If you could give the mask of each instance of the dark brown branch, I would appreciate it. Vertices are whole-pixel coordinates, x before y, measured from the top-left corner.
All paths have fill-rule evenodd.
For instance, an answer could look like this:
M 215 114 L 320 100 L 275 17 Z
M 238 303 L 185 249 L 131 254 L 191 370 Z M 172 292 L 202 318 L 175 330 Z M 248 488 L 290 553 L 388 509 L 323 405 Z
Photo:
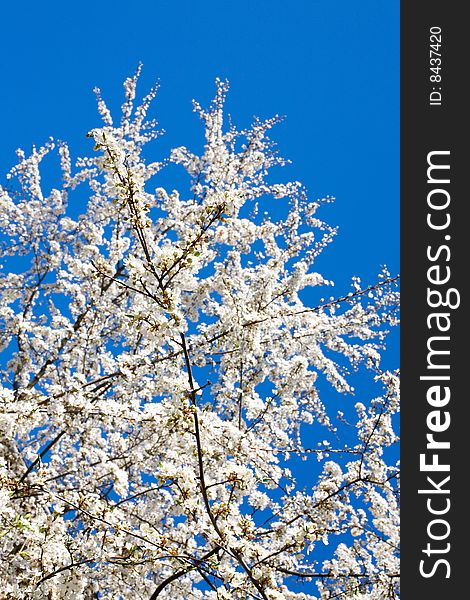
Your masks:
M 31 472 L 41 460 L 61 438 L 65 434 L 65 430 L 63 430 L 51 441 L 50 441 L 37 457 L 29 466 L 19 480 L 20 485 L 24 480 Z
M 187 347 L 185 335 L 181 332 L 181 343 L 184 355 L 190 388 L 190 395 L 194 411 L 195 435 L 196 439 L 199 473 L 200 487 L 203 498 L 206 511 L 213 526 L 220 539 L 224 541 L 224 537 L 211 510 L 204 475 L 203 456 L 198 415 L 197 414 L 197 408 L 196 393 L 193 380 L 191 364 Z M 264 600 L 268 600 L 260 583 L 254 578 L 250 568 L 244 561 L 240 553 L 234 549 L 229 549 L 231 554 L 243 568 L 251 582 L 261 595 Z
M 44 577 L 35 585 L 38 587 L 43 583 L 48 580 L 65 571 L 82 565 L 91 563 L 95 559 L 84 559 L 84 560 L 64 566 L 58 569 Z
M 156 599 L 164 589 L 166 587 L 170 584 L 186 574 L 198 568 L 198 566 L 204 562 L 209 558 L 219 551 L 220 547 L 218 545 L 199 559 L 194 560 L 194 564 L 189 565 L 189 566 L 174 573 L 162 582 L 161 582 L 153 593 L 149 600 L 156 600 Z

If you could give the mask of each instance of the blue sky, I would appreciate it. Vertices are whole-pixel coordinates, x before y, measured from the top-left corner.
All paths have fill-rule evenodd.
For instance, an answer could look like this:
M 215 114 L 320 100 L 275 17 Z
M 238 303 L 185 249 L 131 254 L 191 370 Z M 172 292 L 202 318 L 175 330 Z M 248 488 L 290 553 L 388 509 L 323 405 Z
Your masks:
M 14 149 L 43 143 L 50 135 L 69 142 L 75 156 L 91 148 L 84 134 L 99 123 L 92 87 L 99 86 L 112 107 L 118 108 L 122 100 L 122 80 L 133 73 L 139 61 L 144 62 L 141 91 L 146 92 L 157 78 L 162 82 L 156 106 L 158 120 L 168 133 L 161 143 L 163 148 L 177 145 L 198 146 L 202 140 L 202 130 L 190 104 L 193 97 L 205 104 L 213 97 L 215 77 L 228 78 L 231 86 L 227 107 L 237 124 L 247 126 L 253 116 L 285 115 L 287 119 L 272 132 L 282 155 L 292 160 L 285 176 L 304 183 L 312 200 L 329 194 L 338 198 L 334 204 L 324 208 L 319 216 L 341 229 L 334 244 L 323 255 L 319 268 L 326 277 L 337 281 L 337 296 L 347 291 L 351 275 L 360 275 L 366 284 L 374 281 L 381 265 L 386 263 L 394 275 L 399 269 L 399 0 L 311 0 L 250 2 L 246 0 L 230 1 L 148 0 L 59 2 L 55 0 L 40 3 L 29 0 L 21 3 L 3 2 L 0 11 L 0 57 L 1 65 L 0 124 L 1 138 L 0 169 L 3 173 L 15 162 Z M 398 337 L 395 333 L 387 359 L 390 365 L 398 366 Z
M 234 2 L 171 0 L 76 2 L 2 2 L 0 48 L 2 80 L 0 99 L 0 125 L 2 134 L 0 166 L 3 172 L 14 160 L 13 149 L 45 141 L 49 135 L 69 141 L 78 152 L 87 147 L 84 134 L 98 122 L 92 88 L 98 84 L 112 104 L 120 105 L 123 79 L 133 72 L 139 60 L 144 63 L 143 88 L 160 79 L 162 84 L 157 106 L 158 120 L 168 132 L 166 144 L 190 144 L 200 140 L 201 131 L 190 104 L 192 97 L 206 103 L 213 93 L 215 76 L 230 79 L 231 89 L 228 107 L 236 122 L 246 124 L 254 114 L 265 117 L 278 113 L 288 118 L 274 133 L 282 154 L 291 159 L 290 176 L 305 183 L 312 198 L 329 194 L 337 197 L 336 204 L 323 211 L 324 218 L 340 226 L 340 234 L 324 261 L 332 261 L 331 276 L 344 284 L 353 273 L 372 279 L 382 262 L 398 272 L 399 168 L 399 0 L 319 0 L 252 2 L 245 0 Z

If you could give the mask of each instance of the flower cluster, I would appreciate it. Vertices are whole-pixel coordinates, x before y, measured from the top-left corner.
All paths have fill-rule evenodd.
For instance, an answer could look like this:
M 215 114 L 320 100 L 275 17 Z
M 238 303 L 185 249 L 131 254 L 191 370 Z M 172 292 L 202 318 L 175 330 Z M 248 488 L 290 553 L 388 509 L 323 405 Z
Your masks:
M 398 374 L 381 370 L 380 357 L 387 329 L 397 323 L 396 279 L 384 270 L 375 284 L 364 287 L 355 278 L 351 293 L 321 298 L 333 283 L 316 271 L 316 260 L 337 232 L 316 216 L 323 201 L 309 201 L 299 182 L 273 183 L 271 168 L 285 164 L 267 134 L 280 119 L 256 120 L 251 128 L 241 131 L 224 125 L 225 82 L 217 81 L 216 97 L 207 110 L 193 104 L 205 128 L 205 148 L 200 156 L 181 146 L 159 161 L 148 161 L 146 144 L 160 135 L 155 119 L 146 120 L 156 87 L 135 107 L 137 75 L 126 80 L 122 119 L 116 125 L 100 93 L 95 89 L 104 126 L 90 131 L 95 151 L 72 166 L 68 146 L 52 141 L 27 155 L 21 151 L 0 192 L 0 348 L 2 352 L 0 391 L 0 577 L 3 599 L 221 599 L 306 600 L 355 597 L 372 600 L 398 597 L 398 466 L 395 459 Z M 361 396 L 354 409 L 352 377 L 361 368 L 383 389 L 373 401 Z M 170 162 L 187 172 L 190 193 L 165 189 L 157 179 Z M 62 183 L 48 192 L 41 181 L 43 157 L 56 152 L 62 173 Z M 308 486 L 297 482 L 300 457 L 311 467 Z M 278 202 L 286 216 L 277 218 L 259 209 Z M 310 449 L 311 439 L 326 441 Z

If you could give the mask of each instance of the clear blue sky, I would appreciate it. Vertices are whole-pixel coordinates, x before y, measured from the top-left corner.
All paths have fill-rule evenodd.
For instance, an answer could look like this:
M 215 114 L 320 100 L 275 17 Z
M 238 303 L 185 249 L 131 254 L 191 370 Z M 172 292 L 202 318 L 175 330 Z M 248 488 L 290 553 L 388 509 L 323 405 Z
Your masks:
M 305 184 L 312 199 L 326 195 L 336 196 L 335 204 L 324 209 L 319 216 L 340 227 L 340 234 L 321 260 L 322 274 L 338 282 L 337 294 L 347 291 L 351 275 L 361 275 L 367 284 L 374 281 L 381 264 L 386 263 L 394 274 L 399 271 L 399 0 L 267 0 L 263 2 L 211 0 L 114 0 L 68 2 L 27 0 L 21 3 L 3 2 L 0 11 L 1 32 L 0 39 L 1 82 L 0 105 L 0 172 L 5 172 L 15 160 L 14 149 L 43 143 L 51 135 L 69 142 L 75 155 L 90 147 L 84 133 L 99 124 L 92 87 L 98 85 L 111 106 L 118 107 L 122 99 L 122 80 L 133 72 L 139 61 L 144 62 L 143 92 L 158 78 L 162 82 L 156 106 L 158 121 L 169 132 L 162 146 L 200 144 L 202 131 L 190 105 L 193 97 L 206 104 L 213 95 L 215 77 L 229 78 L 232 87 L 227 106 L 236 123 L 247 126 L 253 115 L 268 117 L 278 113 L 288 118 L 272 132 L 282 155 L 292 160 L 288 176 Z M 398 350 L 396 334 L 387 360 L 396 367 Z
M 2 173 L 14 160 L 13 149 L 45 141 L 49 135 L 66 140 L 80 151 L 86 147 L 85 132 L 98 123 L 92 86 L 99 85 L 108 99 L 120 105 L 123 79 L 133 72 L 139 60 L 144 63 L 143 87 L 159 78 L 162 85 L 157 106 L 159 121 L 168 132 L 166 143 L 190 145 L 200 138 L 199 122 L 191 111 L 191 98 L 206 101 L 212 96 L 215 76 L 226 77 L 232 82 L 228 107 L 237 123 L 247 124 L 253 114 L 266 117 L 278 113 L 288 117 L 273 133 L 283 154 L 293 160 L 290 175 L 306 184 L 311 196 L 334 195 L 338 201 L 322 213 L 331 223 L 340 225 L 340 234 L 324 261 L 333 263 L 330 275 L 340 283 L 356 273 L 371 279 L 382 262 L 398 272 L 399 150 L 399 0 L 333 0 L 271 1 L 162 0 L 47 2 L 26 1 L 21 3 L 3 2 L 0 11 L 0 52 L 1 70 L 0 119 L 1 143 L 0 166 Z

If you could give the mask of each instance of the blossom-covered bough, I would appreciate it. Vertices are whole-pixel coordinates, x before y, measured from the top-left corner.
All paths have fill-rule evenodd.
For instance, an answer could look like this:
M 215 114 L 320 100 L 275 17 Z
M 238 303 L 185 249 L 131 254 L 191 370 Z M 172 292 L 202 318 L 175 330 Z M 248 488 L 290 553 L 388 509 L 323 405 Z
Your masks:
M 355 598 L 375 600 L 398 597 L 398 513 L 399 473 L 397 458 L 398 375 L 381 369 L 380 354 L 387 328 L 397 323 L 397 278 L 383 271 L 375 284 L 362 286 L 355 278 L 351 292 L 322 299 L 319 290 L 332 284 L 315 270 L 316 258 L 336 233 L 315 215 L 322 201 L 310 202 L 299 183 L 272 183 L 269 168 L 284 164 L 266 135 L 278 118 L 255 122 L 249 130 L 224 129 L 223 108 L 227 84 L 218 80 L 215 99 L 207 111 L 194 104 L 205 125 L 206 143 L 201 157 L 179 147 L 161 162 L 146 162 L 143 147 L 161 133 L 147 116 L 156 88 L 135 108 L 137 75 L 126 80 L 121 122 L 115 125 L 98 89 L 98 106 L 105 125 L 89 132 L 95 143 L 93 157 L 79 159 L 73 171 L 67 145 L 53 141 L 27 155 L 19 150 L 19 160 L 1 189 L 0 220 L 2 258 L 0 324 L 2 359 L 0 399 L 0 597 L 7 599 L 274 599 Z M 190 193 L 157 187 L 160 172 L 171 162 L 185 167 L 191 181 Z M 58 152 L 63 184 L 46 192 L 41 177 L 43 157 Z M 372 400 L 349 383 L 355 369 L 368 371 L 378 393 Z M 274 201 L 285 207 L 286 216 L 277 218 L 263 210 Z M 309 484 L 295 482 L 309 468 Z

